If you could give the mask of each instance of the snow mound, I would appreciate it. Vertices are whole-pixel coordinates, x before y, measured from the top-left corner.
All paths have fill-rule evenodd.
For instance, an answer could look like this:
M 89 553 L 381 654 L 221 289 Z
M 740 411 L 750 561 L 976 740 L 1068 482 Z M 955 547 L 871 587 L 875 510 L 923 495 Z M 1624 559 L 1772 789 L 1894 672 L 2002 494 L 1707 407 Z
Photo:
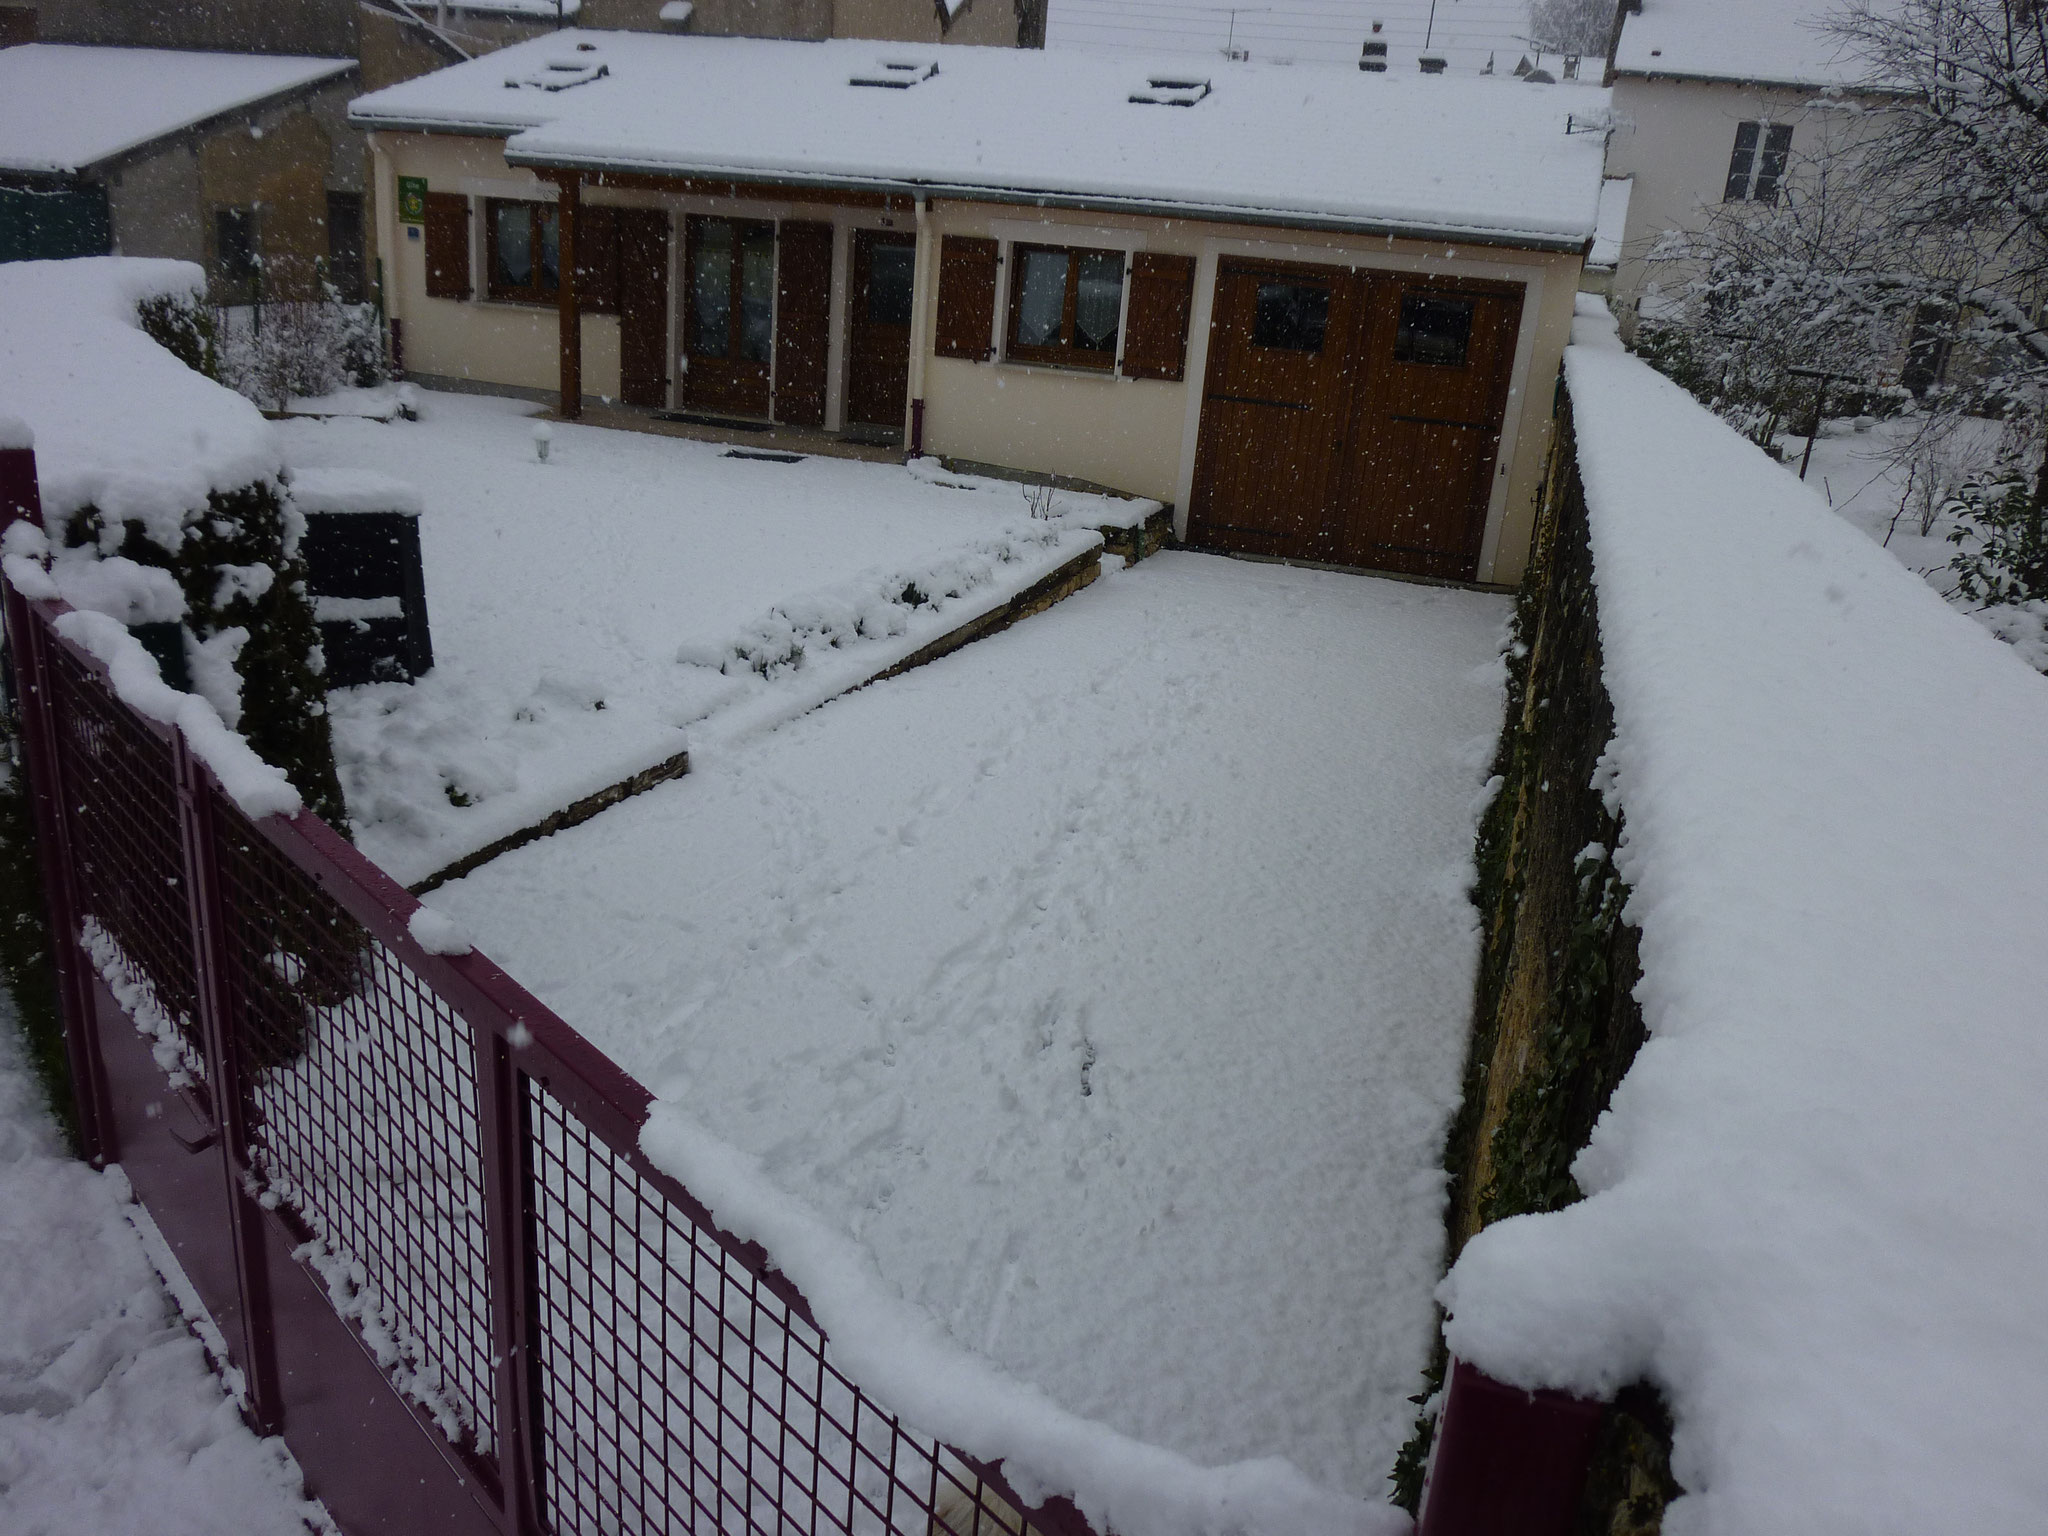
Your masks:
M 160 298 L 204 300 L 204 275 L 196 264 L 165 260 L 107 257 L 0 264 L 0 416 L 12 417 L 32 429 L 46 525 L 54 530 L 82 506 L 95 505 L 111 520 L 138 519 L 161 548 L 176 550 L 185 523 L 205 510 L 208 494 L 276 480 L 282 463 L 276 434 L 253 404 L 188 367 L 143 332 L 136 314 L 141 303 Z
M 289 491 L 290 499 L 302 512 L 347 514 L 383 512 L 421 513 L 423 503 L 420 491 L 406 482 L 369 470 L 337 468 L 298 469 L 292 473 Z
M 2048 1164 L 2048 948 L 2039 937 L 2048 891 L 2048 682 L 1673 385 L 1622 351 L 1604 309 L 1585 299 L 1566 366 L 1578 431 L 1616 736 L 1608 750 L 1627 830 L 1617 858 L 1642 935 L 1640 1001 L 1650 1036 L 1574 1168 L 1587 1199 L 1565 1211 L 1499 1222 L 1471 1242 L 1443 1286 L 1452 1349 L 1504 1381 L 1601 1395 L 1642 1377 L 1660 1386 L 1675 1413 L 1674 1473 L 1686 1490 L 1665 1527 L 1694 1536 L 2048 1529 L 2048 1475 L 2038 1427 L 2048 1416 L 2048 1226 L 2041 1221 L 2041 1169 Z

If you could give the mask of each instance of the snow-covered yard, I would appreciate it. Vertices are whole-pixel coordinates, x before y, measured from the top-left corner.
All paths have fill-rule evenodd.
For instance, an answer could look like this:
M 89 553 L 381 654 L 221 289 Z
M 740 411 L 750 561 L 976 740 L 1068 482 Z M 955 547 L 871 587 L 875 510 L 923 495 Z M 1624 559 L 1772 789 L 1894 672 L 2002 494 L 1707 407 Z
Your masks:
M 298 1470 L 279 1440 L 260 1441 L 248 1431 L 152 1272 L 141 1238 L 124 1217 L 127 1187 L 119 1170 L 98 1174 L 65 1153 L 23 1057 L 12 1003 L 0 993 L 0 1528 L 17 1536 L 308 1536 L 309 1529 L 330 1529 L 318 1507 L 303 1500 Z
M 1902 563 L 2008 643 L 2037 670 L 2048 671 L 2048 603 L 2006 604 L 1984 609 L 1956 596 L 1957 574 L 1950 565 L 1959 548 L 1950 538 L 1955 519 L 1943 513 L 1939 493 L 1929 502 L 1929 486 L 1953 488 L 1972 471 L 1991 465 L 1999 444 L 1999 423 L 1970 419 L 1934 454 L 1913 455 L 1909 450 L 1924 421 L 1909 415 L 1885 420 L 1862 418 L 1827 420 L 1814 444 L 1806 480 L 1838 513 L 1895 555 Z M 1805 445 L 1804 438 L 1781 440 L 1796 462 Z
M 427 392 L 417 421 L 293 420 L 278 425 L 290 467 L 374 470 L 411 484 L 422 498 L 421 536 L 437 666 L 420 683 L 345 689 L 332 696 L 338 759 L 361 847 L 407 882 L 685 749 L 701 754 L 729 733 L 778 721 L 880 670 L 919 645 L 1037 580 L 1089 547 L 1086 524 L 1152 506 L 1065 495 L 1058 506 L 1083 515 L 1056 523 L 1033 519 L 1017 486 L 959 489 L 902 467 L 814 457 L 793 463 L 736 456 L 723 444 L 555 423 L 547 463 L 537 457 L 530 403 Z
M 1441 1137 L 1457 1096 L 1477 942 L 1469 901 L 1475 812 L 1500 720 L 1505 598 L 1171 553 L 1112 575 L 1046 614 L 913 673 L 834 701 L 578 828 L 504 856 L 431 898 L 471 927 L 486 950 L 653 1089 L 664 1106 L 762 1159 L 766 1174 L 874 1253 L 885 1277 L 950 1330 L 1079 1412 L 1208 1462 L 1281 1455 L 1324 1484 L 1374 1502 L 1413 1416 L 1441 1259 Z

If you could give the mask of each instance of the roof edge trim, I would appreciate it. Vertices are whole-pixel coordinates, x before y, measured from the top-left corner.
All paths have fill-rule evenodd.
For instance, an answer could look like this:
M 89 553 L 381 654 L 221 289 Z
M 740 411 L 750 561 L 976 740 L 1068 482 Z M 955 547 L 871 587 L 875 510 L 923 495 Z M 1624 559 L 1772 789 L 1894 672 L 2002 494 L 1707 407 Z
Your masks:
M 1301 212 L 1289 209 L 1054 192 L 1039 189 L 889 178 L 821 177 L 722 165 L 691 165 L 617 158 L 598 160 L 507 148 L 507 163 L 525 168 L 725 180 L 802 190 L 845 190 L 946 197 L 967 201 L 1199 219 L 1205 221 L 1307 229 L 1561 253 L 1583 253 L 1589 249 L 1592 236 L 1493 228 L 1414 224 L 1394 220 Z

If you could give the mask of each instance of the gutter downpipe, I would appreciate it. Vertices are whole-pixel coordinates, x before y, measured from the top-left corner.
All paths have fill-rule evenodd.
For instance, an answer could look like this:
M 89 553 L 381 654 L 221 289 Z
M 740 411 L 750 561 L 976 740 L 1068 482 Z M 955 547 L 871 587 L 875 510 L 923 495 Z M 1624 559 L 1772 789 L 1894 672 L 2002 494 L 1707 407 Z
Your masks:
M 929 347 L 929 314 L 935 299 L 932 290 L 932 258 L 927 195 L 921 191 L 915 194 L 916 245 L 915 249 L 913 330 L 911 340 L 909 417 L 907 434 L 908 458 L 920 457 L 924 450 L 925 382 L 925 360 Z

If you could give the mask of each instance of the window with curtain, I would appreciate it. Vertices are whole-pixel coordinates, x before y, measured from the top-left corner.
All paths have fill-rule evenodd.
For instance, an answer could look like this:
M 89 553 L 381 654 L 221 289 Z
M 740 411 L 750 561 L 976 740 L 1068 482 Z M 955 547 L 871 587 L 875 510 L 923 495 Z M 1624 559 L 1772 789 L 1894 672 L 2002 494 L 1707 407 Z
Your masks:
M 489 297 L 497 300 L 553 305 L 558 301 L 560 237 L 557 207 L 551 203 L 490 199 L 487 203 L 487 261 Z
M 1109 370 L 1115 364 L 1125 276 L 1123 252 L 1019 244 L 1011 249 L 1012 281 L 1007 357 L 1016 360 Z

